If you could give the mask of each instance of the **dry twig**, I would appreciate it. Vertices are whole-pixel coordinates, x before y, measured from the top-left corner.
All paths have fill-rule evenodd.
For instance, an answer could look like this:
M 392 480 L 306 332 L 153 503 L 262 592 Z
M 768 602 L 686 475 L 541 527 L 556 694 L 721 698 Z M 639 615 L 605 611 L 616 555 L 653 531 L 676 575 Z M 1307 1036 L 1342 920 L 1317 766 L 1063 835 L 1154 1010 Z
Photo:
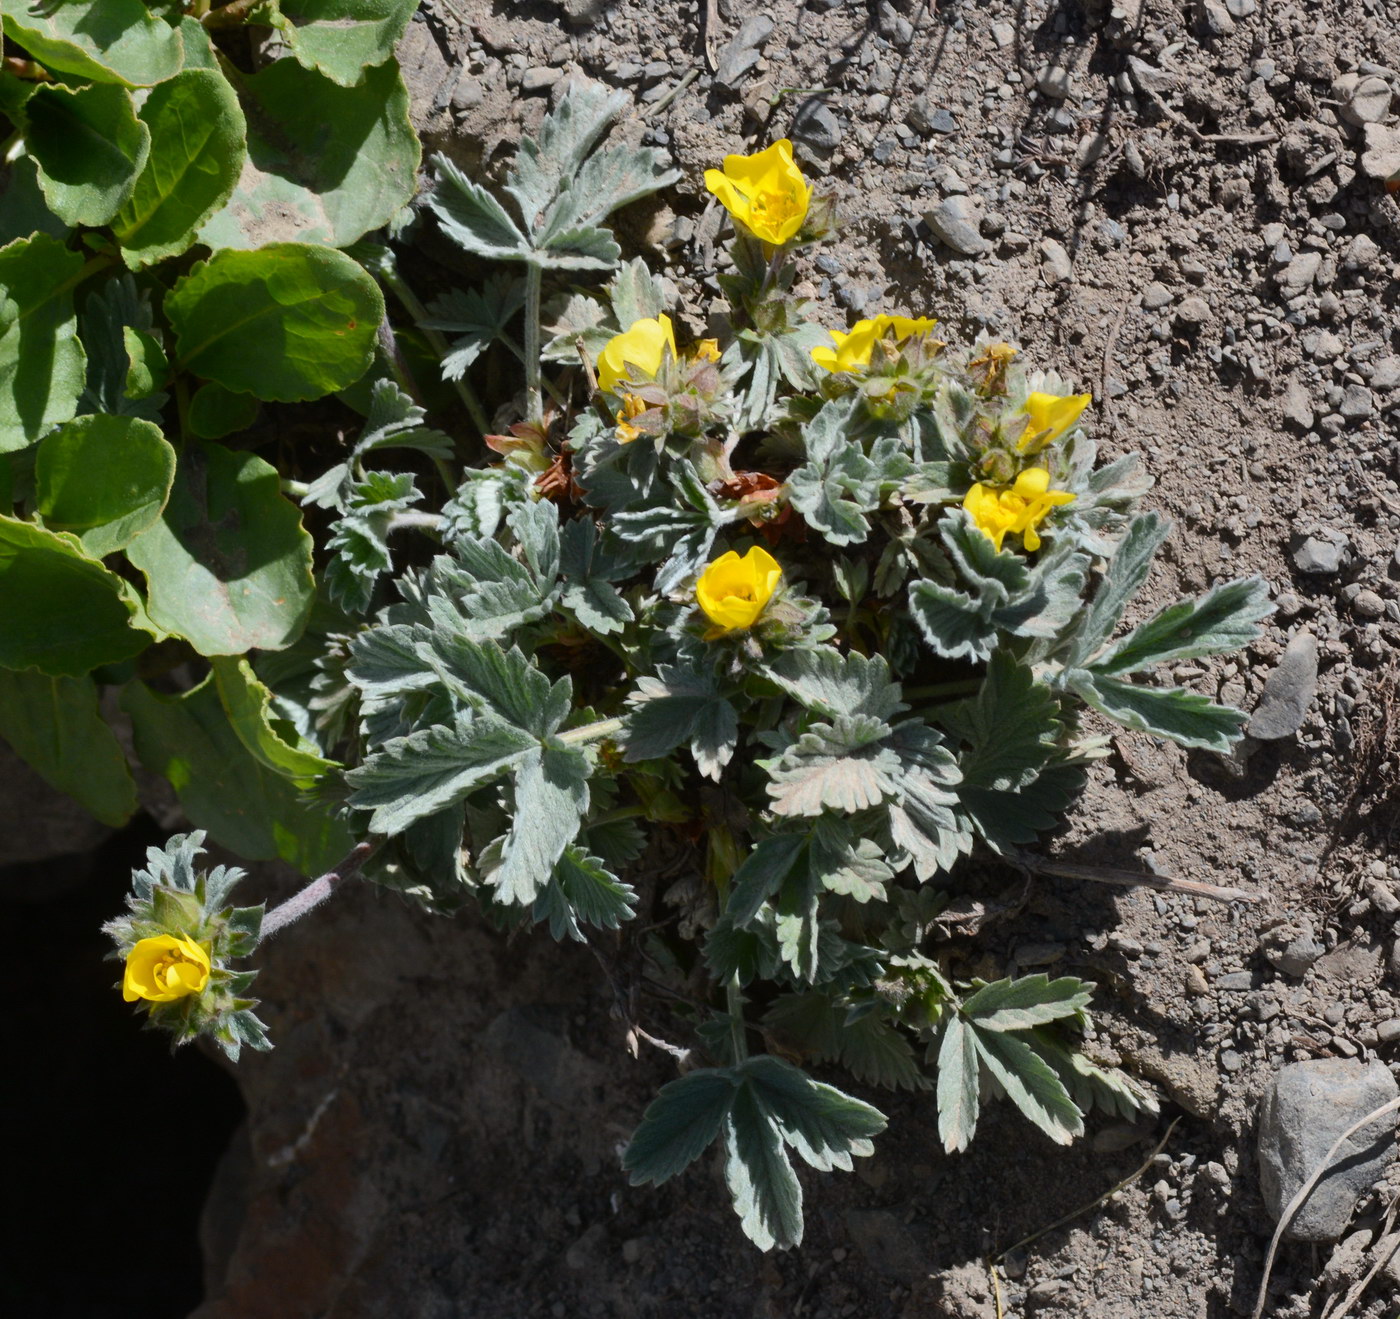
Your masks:
M 1026 853 L 1018 853 L 1013 859 L 1022 868 L 1041 875 L 1083 880 L 1125 887 L 1145 887 L 1226 902 L 1259 903 L 1263 895 L 1242 889 L 1219 886 L 1122 868 L 1068 863 L 1036 857 Z

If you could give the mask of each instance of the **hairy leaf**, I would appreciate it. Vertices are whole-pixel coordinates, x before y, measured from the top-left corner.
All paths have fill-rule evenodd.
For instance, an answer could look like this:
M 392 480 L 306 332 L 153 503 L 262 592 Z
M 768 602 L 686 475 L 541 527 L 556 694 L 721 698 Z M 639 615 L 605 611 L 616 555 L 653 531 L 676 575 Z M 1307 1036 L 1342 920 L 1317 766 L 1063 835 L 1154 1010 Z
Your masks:
M 635 915 L 636 893 L 631 887 L 617 879 L 600 859 L 572 844 L 564 849 L 548 884 L 535 900 L 532 918 L 536 923 L 548 919 L 552 936 L 558 941 L 567 936 L 579 942 L 588 942 L 581 926 L 585 924 L 604 929 L 618 929 L 622 923 Z
M 656 677 L 642 676 L 628 700 L 632 708 L 627 723 L 625 760 L 632 762 L 662 758 L 680 744 L 689 743 L 702 774 L 716 780 L 733 755 L 738 735 L 737 713 L 728 696 L 722 692 L 712 670 L 691 671 L 662 664 Z
M 1147 580 L 1155 554 L 1170 532 L 1170 525 L 1153 512 L 1134 517 L 1121 543 L 1117 548 L 1091 603 L 1075 631 L 1067 667 L 1081 667 L 1108 639 L 1127 606 Z
M 368 67 L 382 65 L 393 57 L 395 44 L 401 38 L 417 4 L 417 0 L 275 0 L 275 5 L 269 5 L 273 24 L 282 34 L 296 60 L 307 68 L 318 70 L 340 86 L 353 87 L 362 82 Z
M 621 1160 L 631 1185 L 661 1184 L 688 1167 L 717 1139 L 736 1095 L 736 1079 L 731 1069 L 697 1069 L 664 1085 L 648 1107 Z
M 839 716 L 867 716 L 885 721 L 907 708 L 902 700 L 899 684 L 891 680 L 888 662 L 880 655 L 867 657 L 853 651 L 842 654 L 829 646 L 790 650 L 783 653 L 765 670 L 769 677 L 806 708 L 831 718 Z
M 966 1028 L 974 1041 L 978 1054 L 990 1073 L 1023 1115 L 1058 1144 L 1068 1144 L 1083 1131 L 1082 1115 L 1055 1072 L 1034 1049 L 1013 1034 L 985 1030 L 969 1022 Z
M 1222 753 L 1229 752 L 1240 736 L 1247 718 L 1240 711 L 1214 704 L 1202 695 L 1177 688 L 1148 687 L 1078 669 L 1067 676 L 1070 687 L 1100 712 L 1129 728 L 1167 738 L 1187 747 L 1198 747 Z
M 504 841 L 500 865 L 487 876 L 501 902 L 527 906 L 537 899 L 568 844 L 575 839 L 589 804 L 588 763 L 582 751 L 565 746 L 555 745 L 531 749 L 515 767 L 514 798 L 510 829 Z
M 802 1191 L 785 1152 L 782 1137 L 775 1119 L 750 1082 L 738 1087 L 723 1125 L 725 1149 L 725 1178 L 745 1235 L 762 1250 L 800 1246 L 803 1234 Z
M 947 1014 L 937 1057 L 938 1076 L 936 1089 L 939 1119 L 938 1130 L 947 1153 L 961 1152 L 967 1148 L 976 1129 L 980 1103 L 979 1055 L 973 1030 L 953 1011 Z
M 3 17 L 4 32 L 47 68 L 97 83 L 119 83 L 128 86 L 150 86 L 175 75 L 182 65 L 183 43 L 179 32 L 148 12 L 141 0 L 102 0 L 98 3 L 47 3 L 42 0 L 7 0 Z
M 772 1055 L 759 1055 L 744 1062 L 735 1071 L 753 1089 L 777 1124 L 783 1139 L 812 1167 L 821 1171 L 852 1170 L 852 1157 L 869 1156 L 873 1151 L 872 1137 L 886 1128 L 886 1118 L 871 1106 L 811 1078 L 796 1067 Z
M 828 809 L 853 812 L 879 805 L 898 791 L 899 758 L 883 741 L 890 729 L 882 720 L 863 715 L 837 718 L 830 724 L 817 724 L 797 739 L 770 767 L 768 790 L 776 814 L 787 816 L 816 816 Z
M 1080 1015 L 1089 1003 L 1094 985 L 1072 977 L 1062 977 L 1052 981 L 1043 973 L 1013 979 L 1005 978 L 986 985 L 964 1000 L 962 1007 L 965 1016 L 979 1028 L 994 1031 L 1022 1030 L 1063 1018 Z

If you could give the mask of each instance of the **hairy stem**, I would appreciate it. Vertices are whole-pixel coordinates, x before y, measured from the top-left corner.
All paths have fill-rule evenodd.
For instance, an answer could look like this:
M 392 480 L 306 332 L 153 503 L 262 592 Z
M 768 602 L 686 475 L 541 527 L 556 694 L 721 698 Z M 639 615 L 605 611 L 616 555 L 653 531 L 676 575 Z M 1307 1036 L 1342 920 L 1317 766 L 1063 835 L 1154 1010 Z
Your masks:
M 527 398 L 527 421 L 540 422 L 543 417 L 541 359 L 542 267 L 535 262 L 527 262 L 524 313 L 524 325 L 523 364 L 526 376 Z
M 559 741 L 567 745 L 579 745 L 603 739 L 621 731 L 625 726 L 625 720 L 621 718 L 610 718 L 590 724 L 567 730 L 557 735 Z
M 259 938 L 265 941 L 327 900 L 343 880 L 352 877 L 358 873 L 375 849 L 374 843 L 362 842 L 356 846 L 337 868 L 313 880 L 295 895 L 274 908 L 264 916 Z
M 433 532 L 441 532 L 445 520 L 438 514 L 424 511 L 405 511 L 396 514 L 392 517 L 387 528 L 388 533 L 406 529 L 415 529 Z

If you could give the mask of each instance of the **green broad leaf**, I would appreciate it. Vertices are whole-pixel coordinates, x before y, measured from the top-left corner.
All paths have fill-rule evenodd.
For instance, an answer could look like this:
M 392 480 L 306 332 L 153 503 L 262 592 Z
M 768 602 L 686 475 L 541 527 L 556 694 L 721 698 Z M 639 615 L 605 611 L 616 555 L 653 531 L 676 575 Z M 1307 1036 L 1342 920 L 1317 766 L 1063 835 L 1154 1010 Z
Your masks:
M 632 762 L 659 759 L 681 744 L 688 743 L 701 774 L 716 781 L 732 758 L 738 739 L 738 714 L 728 697 L 722 692 L 712 670 L 692 671 L 662 664 L 656 677 L 640 676 L 636 690 L 627 697 L 631 709 L 627 724 L 625 760 Z
M 209 32 L 200 21 L 186 12 L 180 18 L 177 26 L 183 41 L 183 69 L 198 68 L 219 69 L 219 62 Z
M 1013 791 L 1031 781 L 1053 758 L 1062 728 L 1059 703 L 1053 692 L 1037 681 L 1029 667 L 1020 664 L 1004 651 L 993 656 L 978 696 L 944 708 L 938 719 L 953 740 L 967 744 L 958 761 L 965 784 L 1001 791 Z
M 751 923 L 766 900 L 778 893 L 802 860 L 809 841 L 804 834 L 780 834 L 761 839 L 739 865 L 732 878 L 732 885 L 725 913 L 734 926 L 743 927 Z
M 38 166 L 38 181 L 53 212 L 69 225 L 99 226 L 107 223 L 128 199 L 147 160 L 150 144 L 150 131 L 137 117 L 129 92 L 120 85 L 97 83 L 75 89 L 56 84 L 39 85 L 25 104 L 25 147 Z
M 891 1089 L 928 1090 L 933 1084 L 919 1066 L 907 1036 L 877 1011 L 870 1011 L 853 1022 L 847 1022 L 841 1026 L 839 1052 L 840 1062 L 861 1082 Z
M 1258 577 L 1235 580 L 1215 587 L 1200 598 L 1184 600 L 1165 608 L 1112 645 L 1088 666 L 1094 675 L 1122 675 L 1136 672 L 1159 663 L 1236 651 L 1259 637 L 1258 621 L 1272 612 L 1265 582 Z
M 344 858 L 356 842 L 346 823 L 334 817 L 327 807 L 304 800 L 297 784 L 257 762 L 228 723 L 212 674 L 196 687 L 177 696 L 158 695 L 138 681 L 127 686 L 121 706 L 132 717 L 135 746 L 143 764 L 170 781 L 188 817 L 211 837 L 240 856 L 252 860 L 281 858 L 306 875 L 321 875 Z
M 1005 978 L 984 986 L 962 1002 L 964 1016 L 982 1030 L 1002 1031 L 1027 1029 L 1067 1017 L 1080 1017 L 1089 1004 L 1094 986 L 1074 977 L 1062 977 L 1052 981 L 1043 973 L 1015 979 Z
M 83 277 L 84 261 L 80 253 L 68 251 L 60 241 L 42 233 L 0 247 L 0 410 L 0 453 L 22 449 L 32 444 L 54 426 L 73 418 L 84 382 L 85 354 L 76 336 L 73 290 Z
M 427 203 L 437 217 L 445 234 L 467 252 L 489 260 L 527 260 L 532 245 L 502 205 L 484 188 L 471 181 L 445 156 L 435 156 L 433 161 L 436 186 Z
M 536 923 L 548 919 L 553 938 L 560 940 L 567 936 L 579 942 L 588 942 L 582 925 L 615 930 L 635 915 L 636 892 L 612 874 L 602 860 L 572 844 L 565 848 L 547 885 L 535 900 L 532 918 Z
M 829 809 L 851 813 L 877 806 L 898 793 L 899 757 L 883 742 L 890 730 L 884 721 L 867 716 L 839 717 L 829 724 L 817 724 L 797 738 L 770 767 L 768 789 L 775 815 L 816 817 Z
M 685 1169 L 716 1141 L 736 1095 L 736 1079 L 731 1069 L 697 1069 L 664 1085 L 648 1107 L 621 1160 L 631 1185 L 662 1184 Z
M 198 240 L 214 248 L 258 249 L 274 243 L 293 242 L 346 247 L 386 224 L 414 197 L 421 154 L 418 139 L 409 121 L 408 95 L 395 60 L 367 69 L 360 84 L 348 89 L 290 59 L 281 59 L 240 82 L 241 101 L 249 123 L 247 159 L 230 200 L 201 227 Z
M 1146 581 L 1157 551 L 1170 533 L 1170 525 L 1153 513 L 1136 515 L 1109 563 L 1100 585 L 1074 634 L 1065 667 L 1081 667 L 1106 643 L 1128 605 Z
M 938 1130 L 946 1153 L 957 1153 L 967 1149 L 975 1132 L 980 1108 L 979 1054 L 973 1029 L 965 1023 L 956 1011 L 947 1013 L 937 1055 L 937 1080 Z
M 216 382 L 210 382 L 201 386 L 191 397 L 186 419 L 190 430 L 201 438 L 215 440 L 248 429 L 256 420 L 261 408 L 259 400 L 251 394 L 235 392 Z
M 1096 1108 L 1111 1116 L 1132 1120 L 1144 1115 L 1156 1116 L 1160 1110 L 1156 1098 L 1133 1079 L 1117 1069 L 1100 1067 L 1076 1050 L 1069 1048 L 1048 1029 L 1040 1028 L 1027 1033 L 1027 1040 L 1053 1069 L 1081 1112 L 1086 1114 Z
M 1183 746 L 1228 753 L 1241 736 L 1247 718 L 1242 712 L 1215 704 L 1202 695 L 1179 688 L 1149 687 L 1083 670 L 1074 670 L 1067 677 L 1068 685 L 1096 710 L 1128 728 L 1172 740 Z
M 540 751 L 537 738 L 490 713 L 459 715 L 453 725 L 441 725 L 392 740 L 366 758 L 365 763 L 345 774 L 353 792 L 349 803 L 358 809 L 371 810 L 370 831 L 388 838 L 402 833 L 408 826 L 461 800 L 475 788 L 498 778 L 515 768 L 532 752 Z
M 102 665 L 117 663 L 135 656 L 150 644 L 153 632 L 133 588 L 85 552 L 76 536 L 50 531 L 26 521 L 0 516 L 0 617 L 6 621 L 0 629 L 0 667 L 15 669 L 35 668 L 47 676 L 80 676 Z
M 286 402 L 318 398 L 355 382 L 369 366 L 385 305 L 377 285 L 359 265 L 340 252 L 307 244 L 279 243 L 251 252 L 222 250 L 178 281 L 163 305 L 176 335 L 177 358 L 184 369 L 238 392 L 250 393 L 261 399 Z
M 97 83 L 119 83 L 130 87 L 150 86 L 176 75 L 183 63 L 183 42 L 179 31 L 152 15 L 140 0 L 99 0 L 95 3 L 52 3 L 46 0 L 6 0 L 3 21 L 4 33 L 47 68 Z
M 969 1022 L 966 1029 L 974 1042 L 978 1055 L 988 1071 L 1023 1115 L 1056 1143 L 1066 1145 L 1083 1132 L 1082 1114 L 1056 1073 L 1035 1050 L 1014 1034 L 985 1030 Z
M 759 1055 L 744 1062 L 735 1070 L 742 1083 L 752 1088 L 778 1125 L 782 1138 L 809 1166 L 821 1171 L 852 1170 L 852 1157 L 866 1157 L 873 1153 L 872 1137 L 884 1130 L 888 1122 L 878 1110 L 828 1085 L 816 1082 L 795 1066 L 771 1055 Z
M 29 670 L 0 669 L 0 735 L 48 784 L 74 798 L 104 824 L 116 828 L 126 823 L 138 808 L 135 786 L 122 749 L 111 729 L 99 714 L 97 690 L 91 677 L 52 677 Z
M 281 493 L 277 470 L 249 452 L 235 452 L 214 443 L 191 440 L 181 454 L 170 496 L 160 520 L 126 546 L 127 558 L 146 576 L 150 618 L 167 631 L 184 637 L 203 655 L 238 655 L 252 649 L 277 650 L 293 644 L 304 628 L 314 600 L 311 539 L 302 526 L 298 510 Z
M 152 88 L 139 113 L 150 136 L 150 155 L 130 194 L 111 225 L 127 266 L 137 270 L 186 251 L 195 241 L 201 226 L 227 203 L 239 179 L 246 153 L 247 125 L 234 90 L 220 71 L 190 67 Z
M 899 684 L 891 679 L 888 663 L 882 656 L 866 657 L 854 651 L 843 654 L 826 646 L 791 650 L 783 653 L 765 669 L 768 677 L 806 708 L 829 718 L 840 716 L 865 716 L 885 721 L 906 709 Z
M 56 216 L 49 207 L 38 179 L 38 167 L 32 158 L 26 155 L 20 157 L 0 173 L 0 246 L 41 233 L 60 240 L 66 240 L 72 229 Z
M 96 560 L 123 548 L 159 520 L 173 486 L 177 456 L 156 425 L 138 418 L 98 415 L 75 418 L 45 438 L 37 448 L 35 471 L 35 507 L 44 526 L 53 531 L 74 533 L 88 555 Z
M 300 736 L 289 722 L 275 715 L 272 708 L 273 693 L 258 679 L 246 657 L 214 657 L 211 665 L 219 699 L 230 724 L 243 747 L 259 764 L 305 789 L 329 771 L 340 767 L 338 762 L 324 758 Z
M 307 68 L 315 69 L 343 87 L 355 87 L 362 81 L 367 67 L 382 65 L 393 57 L 395 45 L 405 30 L 417 5 L 417 0 L 276 0 L 272 22 L 287 42 L 295 59 Z
M 530 750 L 515 767 L 512 822 L 503 844 L 500 865 L 486 876 L 500 902 L 524 906 L 533 904 L 548 881 L 564 850 L 576 837 L 590 801 L 588 760 L 582 751 L 555 743 Z
M 784 1249 L 801 1244 L 803 1233 L 802 1190 L 787 1156 L 778 1123 L 751 1082 L 745 1082 L 734 1093 L 728 1115 L 724 1118 L 725 1178 L 745 1235 L 761 1250 Z
M 169 363 L 161 343 L 155 335 L 128 325 L 124 325 L 120 328 L 127 359 L 126 381 L 123 390 L 124 399 L 134 401 L 159 399 L 162 403 L 168 396 L 160 391 L 170 376 Z

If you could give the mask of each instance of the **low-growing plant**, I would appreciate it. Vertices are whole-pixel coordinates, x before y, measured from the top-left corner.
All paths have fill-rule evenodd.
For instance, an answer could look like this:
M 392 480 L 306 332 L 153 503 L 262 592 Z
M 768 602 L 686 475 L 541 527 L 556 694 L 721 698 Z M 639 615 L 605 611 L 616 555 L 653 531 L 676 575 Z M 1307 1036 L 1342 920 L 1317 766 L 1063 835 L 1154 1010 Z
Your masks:
M 622 1162 L 635 1184 L 667 1181 L 716 1145 L 743 1231 L 763 1249 L 802 1240 L 802 1193 L 790 1156 L 827 1171 L 868 1153 L 885 1117 L 804 1069 L 831 1064 L 868 1085 L 932 1091 L 945 1148 L 965 1149 L 987 1101 L 1003 1096 L 1053 1141 L 1069 1142 L 1092 1107 L 1127 1115 L 1155 1109 L 1151 1092 L 1083 1051 L 1092 985 L 1074 977 L 977 978 L 952 933 L 977 924 L 950 896 L 1061 823 L 1104 739 L 1084 723 L 1085 712 L 1189 746 L 1228 751 L 1243 717 L 1194 693 L 1142 679 L 1159 665 L 1240 647 L 1268 607 L 1261 581 L 1230 582 L 1123 627 L 1168 527 L 1137 506 L 1150 486 L 1135 455 L 1102 465 L 1081 422 L 1090 398 L 996 338 L 944 343 L 931 318 L 883 315 L 832 331 L 793 290 L 806 251 L 836 227 L 784 140 L 705 175 L 734 224 L 715 307 L 685 296 L 623 253 L 606 217 L 677 179 L 659 152 L 607 140 L 625 99 L 585 85 L 569 89 L 497 183 L 469 178 L 444 158 L 402 237 L 431 222 L 475 264 L 476 282 L 420 305 L 390 246 L 359 244 L 337 333 L 323 317 L 298 337 L 304 307 L 326 305 L 323 274 L 351 258 L 304 243 L 215 252 L 145 303 L 153 283 L 114 282 L 92 330 L 90 402 L 56 385 L 57 411 L 14 405 L 15 495 L 27 516 L 0 519 L 0 532 L 54 570 L 0 570 L 10 616 L 43 621 L 10 634 L 1 730 L 52 779 L 97 801 L 47 723 L 55 707 L 100 755 L 117 818 L 131 808 L 124 761 L 97 714 L 95 681 L 120 682 L 142 760 L 168 775 L 197 831 L 153 850 L 112 933 L 127 995 L 178 1042 L 206 1034 L 229 1053 L 269 1046 L 242 963 L 267 933 L 312 909 L 352 869 L 438 913 L 474 906 L 505 930 L 539 924 L 612 957 L 626 947 L 643 1008 L 619 1001 L 631 1041 L 659 1042 L 683 1064 L 643 1115 Z M 295 400 L 350 386 L 366 417 L 329 466 L 284 452 L 278 469 L 199 437 L 199 398 Z M 238 872 L 199 866 L 204 833 L 248 859 L 279 854 L 319 880 L 273 913 L 229 903 Z M 106 633 L 85 618 L 62 665 L 39 663 L 74 602 L 45 611 L 41 593 L 71 582 L 113 603 Z M 291 52 L 249 82 L 285 65 L 337 85 L 354 70 L 281 0 Z M 138 503 L 84 483 L 96 445 L 130 463 L 145 444 L 154 471 Z M 410 391 L 427 346 L 465 405 L 428 415 Z M 476 446 L 462 422 L 486 419 L 469 381 L 491 388 L 504 361 L 516 372 Z M 408 311 L 395 341 L 364 269 L 378 276 Z M 167 648 L 162 690 L 113 667 L 150 662 L 155 637 Z M 113 210 L 89 245 L 132 266 Z M 155 428 L 165 388 L 177 394 L 178 455 Z M 62 239 L 36 236 L 0 252 L 29 261 L 34 242 L 81 264 Z M 316 555 L 279 481 L 324 529 Z M 356 240 L 398 209 L 386 211 L 315 239 Z M 146 594 L 102 561 L 120 553 L 145 576 Z M 225 232 L 205 219 L 172 257 Z M 76 346 L 50 296 L 41 321 Z M 709 314 L 715 337 L 689 339 L 682 326 Z

